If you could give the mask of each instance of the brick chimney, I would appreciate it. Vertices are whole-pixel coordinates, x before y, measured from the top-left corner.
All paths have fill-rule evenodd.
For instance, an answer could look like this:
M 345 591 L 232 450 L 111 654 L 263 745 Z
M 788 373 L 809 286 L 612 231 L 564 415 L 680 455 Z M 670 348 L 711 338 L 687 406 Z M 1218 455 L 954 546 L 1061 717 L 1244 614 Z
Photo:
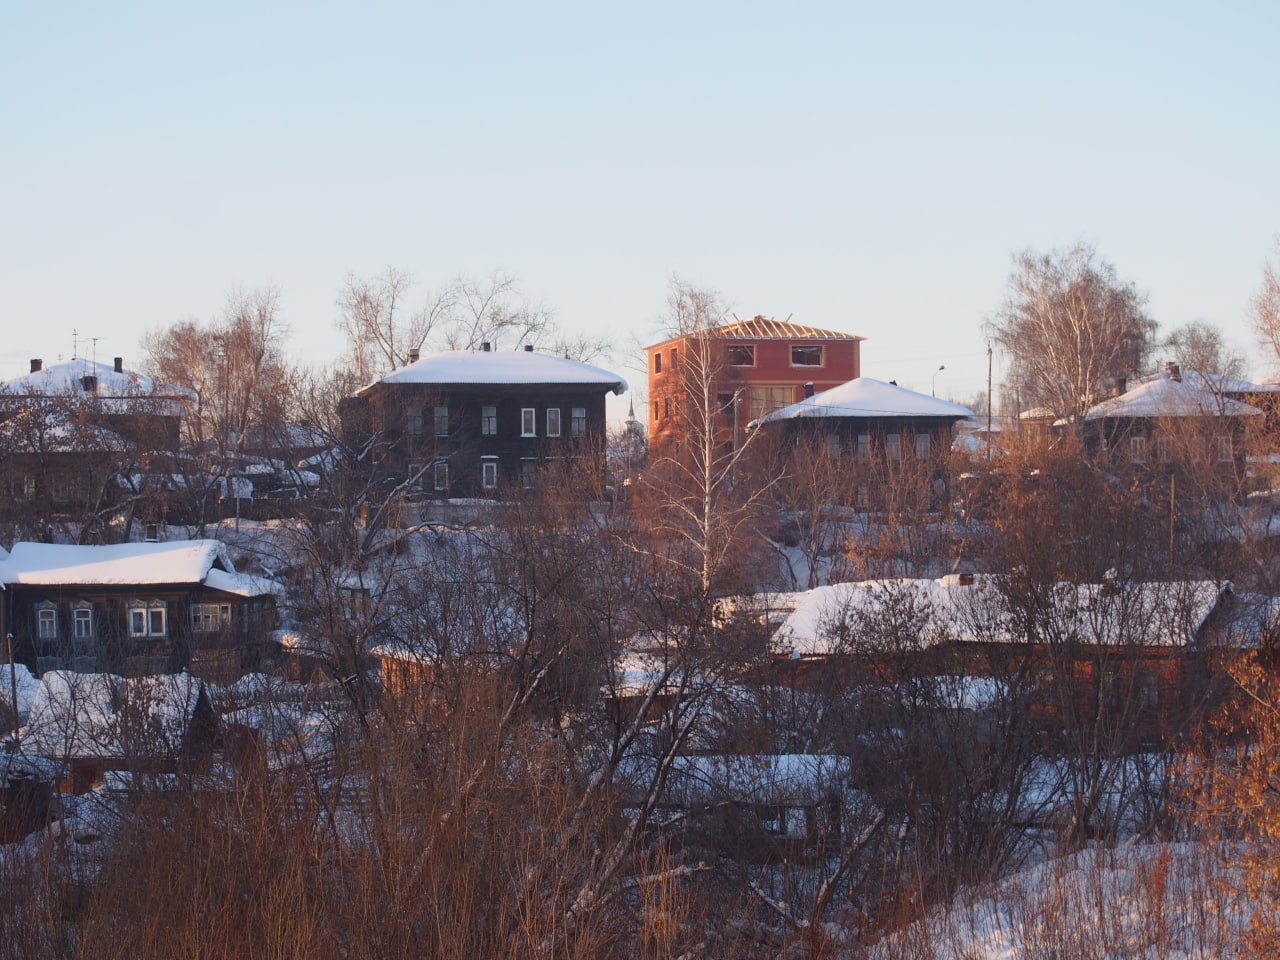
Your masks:
M 115 373 L 123 373 L 123 358 L 118 356 L 113 359 L 113 368 Z
M 30 373 L 41 372 L 43 362 L 41 358 L 32 358 L 30 361 Z
M 482 343 L 482 352 L 491 352 L 491 343 L 487 341 Z
M 86 374 L 81 379 L 81 385 L 86 393 L 96 394 L 98 386 L 98 376 Z
M 1175 381 L 1181 381 L 1180 367 L 1175 361 L 1167 361 L 1165 367 L 1168 375 L 1168 379 Z
M 420 357 L 420 352 L 419 348 L 410 348 L 408 355 L 408 359 L 409 363 L 415 363 L 419 361 Z
M 813 381 L 807 381 L 804 385 L 804 398 L 810 398 L 814 396 L 815 388 Z
M 525 352 L 533 352 L 534 348 L 532 344 L 527 344 L 523 347 Z

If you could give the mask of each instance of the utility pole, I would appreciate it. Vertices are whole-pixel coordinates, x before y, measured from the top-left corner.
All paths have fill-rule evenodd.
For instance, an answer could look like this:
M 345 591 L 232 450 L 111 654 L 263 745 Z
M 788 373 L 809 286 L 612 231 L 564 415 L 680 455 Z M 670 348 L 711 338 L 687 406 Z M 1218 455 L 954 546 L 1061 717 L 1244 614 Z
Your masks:
M 988 363 L 987 394 L 987 427 L 986 450 L 986 457 L 989 462 L 991 458 L 992 440 L 992 362 L 993 354 L 990 340 L 987 347 Z

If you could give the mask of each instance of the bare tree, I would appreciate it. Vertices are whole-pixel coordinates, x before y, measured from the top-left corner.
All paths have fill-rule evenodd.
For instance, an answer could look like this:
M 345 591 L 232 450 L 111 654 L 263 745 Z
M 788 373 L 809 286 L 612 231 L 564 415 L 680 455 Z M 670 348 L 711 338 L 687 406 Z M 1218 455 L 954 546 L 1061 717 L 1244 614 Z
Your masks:
M 1099 256 L 1092 245 L 1081 242 L 1067 249 L 1038 254 L 1030 250 L 1015 255 L 1006 302 L 990 323 L 991 334 L 1011 357 L 1011 384 L 1028 406 L 1047 406 L 1059 417 L 1079 416 L 1100 398 L 1110 378 L 1129 375 L 1142 369 L 1149 354 L 1156 325 L 1144 312 L 1146 298 L 1132 282 L 1120 279 L 1113 264 Z
M 1273 362 L 1280 363 L 1280 236 L 1276 236 L 1274 256 L 1264 263 L 1262 281 L 1251 302 L 1251 310 L 1255 330 L 1260 344 L 1271 352 Z
M 1194 320 L 1171 331 L 1161 342 L 1160 347 L 1169 353 L 1169 359 L 1175 362 L 1184 370 L 1235 378 L 1243 377 L 1246 371 L 1246 360 L 1226 339 L 1220 328 L 1203 320 Z
M 143 342 L 151 372 L 159 379 L 189 391 L 196 401 L 184 419 L 185 443 L 195 468 L 186 479 L 195 510 L 203 521 L 206 502 L 219 483 L 227 481 L 251 431 L 281 424 L 287 417 L 293 393 L 293 374 L 283 355 L 283 341 L 287 331 L 278 314 L 279 293 L 268 289 L 231 296 L 222 316 L 205 325 L 191 319 L 148 332 Z

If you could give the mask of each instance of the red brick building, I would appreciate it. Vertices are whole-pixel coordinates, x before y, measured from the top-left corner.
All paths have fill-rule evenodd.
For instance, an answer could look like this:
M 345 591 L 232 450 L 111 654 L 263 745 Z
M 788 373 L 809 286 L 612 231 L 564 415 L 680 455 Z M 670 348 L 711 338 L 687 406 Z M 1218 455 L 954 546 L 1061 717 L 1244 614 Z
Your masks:
M 674 336 L 646 348 L 649 404 L 648 435 L 651 449 L 684 437 L 699 394 L 707 393 L 715 409 L 710 411 L 725 441 L 739 442 L 750 422 L 814 393 L 860 377 L 860 336 L 759 316 L 730 322 L 708 330 Z

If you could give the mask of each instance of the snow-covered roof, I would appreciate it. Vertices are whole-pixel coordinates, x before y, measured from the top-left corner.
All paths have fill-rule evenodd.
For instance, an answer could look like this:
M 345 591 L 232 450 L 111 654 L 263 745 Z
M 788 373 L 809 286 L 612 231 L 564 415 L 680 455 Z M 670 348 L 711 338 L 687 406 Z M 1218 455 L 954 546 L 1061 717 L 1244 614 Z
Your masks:
M 877 418 L 944 419 L 953 421 L 974 416 L 973 412 L 965 407 L 871 378 L 862 377 L 850 381 L 767 414 L 753 423 L 757 424 L 812 417 L 841 418 Z
M 1181 380 L 1201 390 L 1207 390 L 1220 394 L 1264 392 L 1275 392 L 1280 389 L 1280 384 L 1257 383 L 1241 378 L 1232 377 L 1217 373 L 1185 369 L 1180 372 Z M 1151 376 L 1141 378 L 1142 382 L 1150 382 L 1168 376 L 1168 371 L 1161 371 Z
M 248 574 L 230 572 L 216 568 L 210 568 L 204 579 L 204 586 L 243 597 L 254 597 L 279 594 L 283 591 L 281 585 L 273 580 Z
M 190 391 L 178 386 L 160 382 L 144 374 L 127 370 L 117 372 L 112 365 L 79 358 L 51 365 L 0 384 L 0 393 L 19 396 L 94 396 L 110 399 L 147 399 L 180 401 L 194 399 Z M 92 392 L 86 389 L 84 380 L 86 376 L 97 378 L 95 388 Z M 182 411 L 179 403 L 172 408 L 175 415 Z
M 0 569 L 6 583 L 31 586 L 78 585 L 124 585 L 202 583 L 218 561 L 230 568 L 219 540 L 202 540 L 104 545 L 75 545 L 20 542 L 15 544 L 8 559 Z
M 597 386 L 621 395 L 628 388 L 625 379 L 607 370 L 579 361 L 535 351 L 485 351 L 463 350 L 428 354 L 360 390 L 357 395 L 364 395 L 375 386 L 393 384 L 427 384 L 443 386 L 476 385 L 582 385 Z
M 84 674 L 57 670 L 44 673 L 31 706 L 29 722 L 20 735 L 26 750 L 49 757 L 109 757 L 173 755 L 180 752 L 205 684 L 188 674 L 147 676 L 127 679 L 112 674 Z
M 1035 640 L 1131 645 L 1183 645 L 1193 640 L 1230 586 L 1209 581 L 1112 585 L 1059 583 L 1051 586 L 1036 625 L 1037 636 L 1029 636 L 1024 623 L 1014 614 L 994 578 L 980 576 L 970 585 L 953 575 L 936 580 L 922 579 L 883 580 L 836 584 L 800 593 L 796 608 L 772 636 L 774 650 L 796 656 L 821 656 L 868 647 L 867 625 L 895 626 L 906 649 L 916 649 L 947 641 L 974 642 L 1011 642 Z
M 1093 406 L 1083 415 L 1086 421 L 1110 418 L 1124 419 L 1166 417 L 1242 417 L 1263 416 L 1262 411 L 1252 406 L 1220 395 L 1206 388 L 1203 380 L 1196 382 L 1172 379 L 1166 371 L 1159 376 L 1148 381 L 1119 396 Z
M 678 756 L 672 762 L 660 802 L 667 805 L 692 806 L 728 801 L 759 804 L 805 806 L 819 802 L 831 793 L 845 789 L 852 765 L 847 757 L 821 754 L 782 754 L 778 755 L 726 755 Z M 644 786 L 653 775 L 654 762 L 651 758 L 627 757 L 618 769 L 618 780 Z

